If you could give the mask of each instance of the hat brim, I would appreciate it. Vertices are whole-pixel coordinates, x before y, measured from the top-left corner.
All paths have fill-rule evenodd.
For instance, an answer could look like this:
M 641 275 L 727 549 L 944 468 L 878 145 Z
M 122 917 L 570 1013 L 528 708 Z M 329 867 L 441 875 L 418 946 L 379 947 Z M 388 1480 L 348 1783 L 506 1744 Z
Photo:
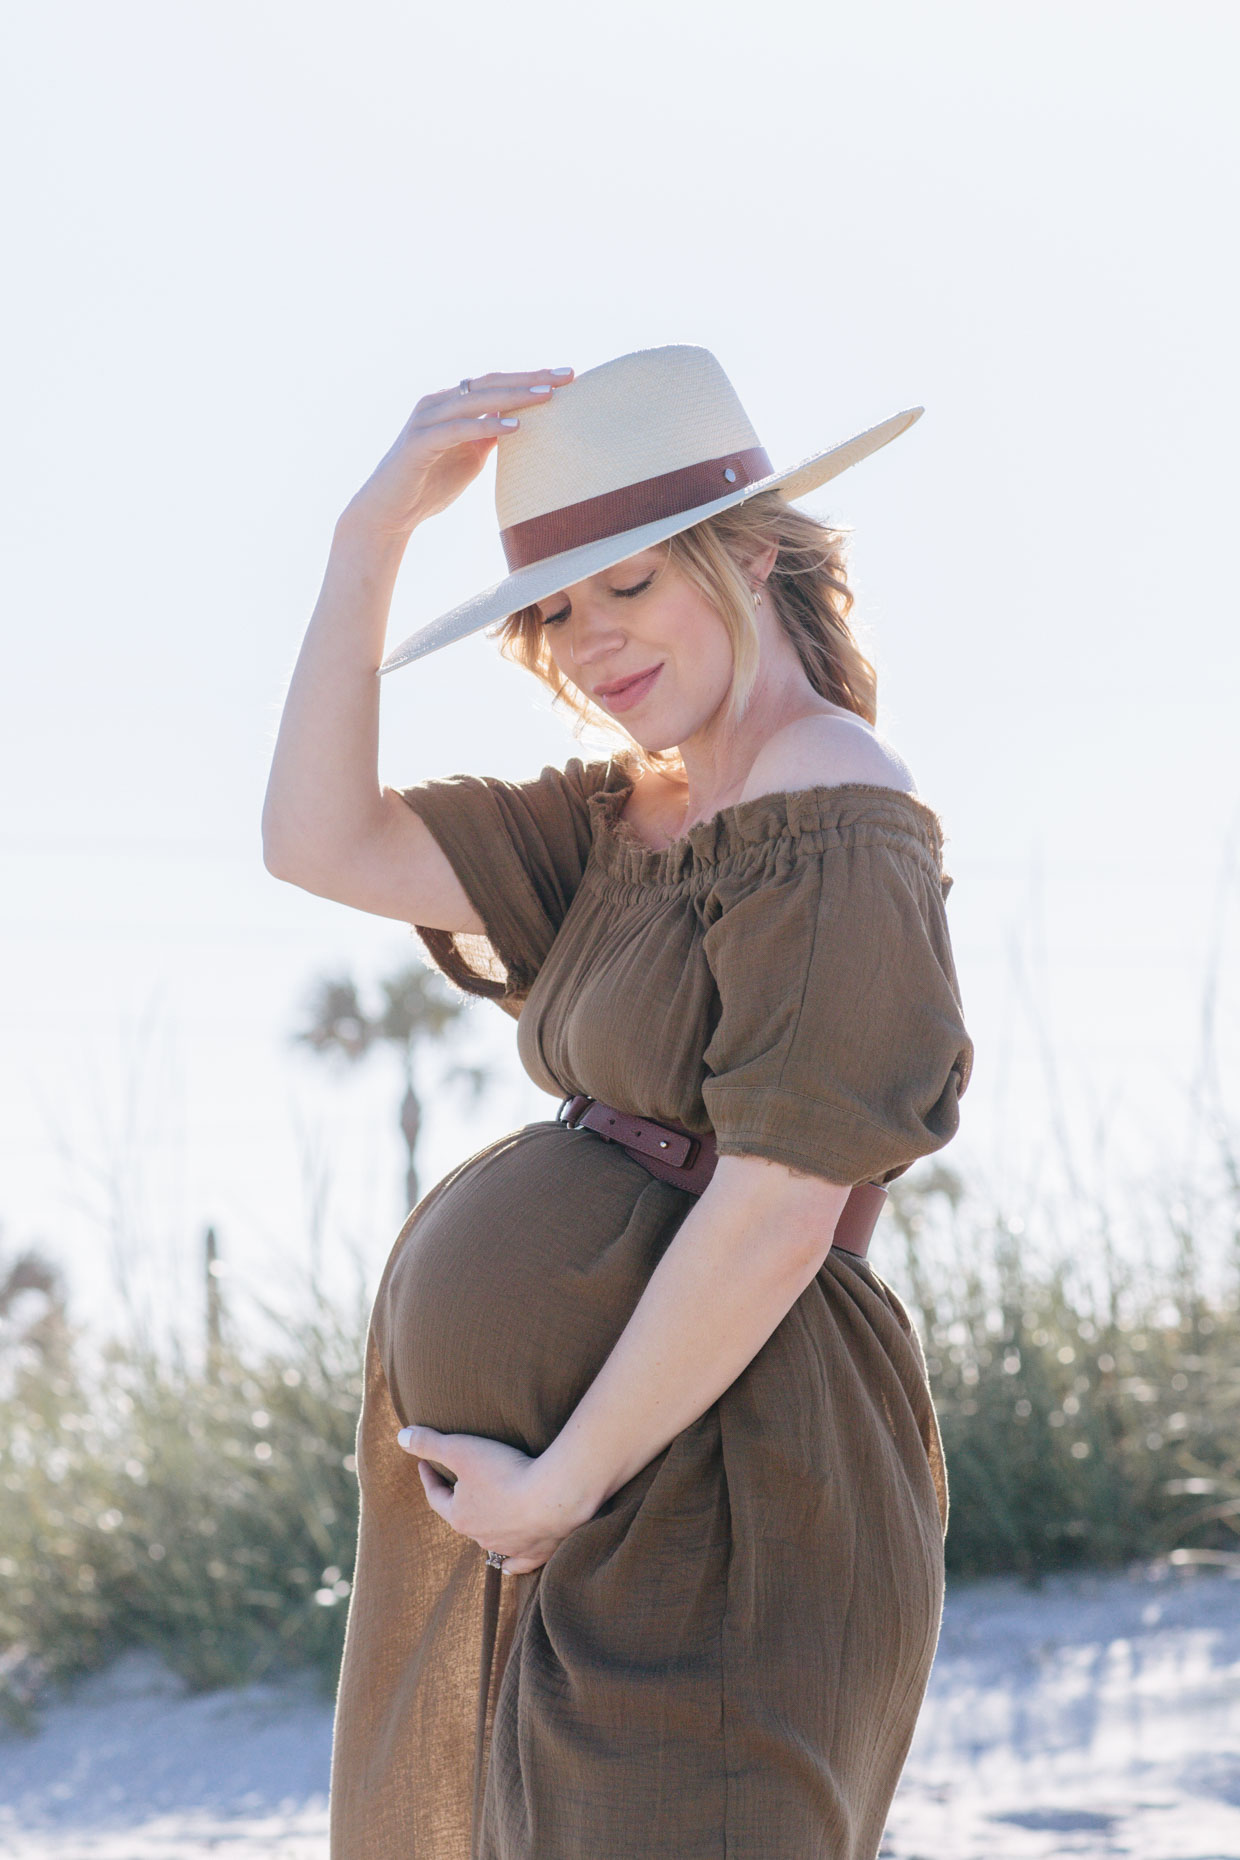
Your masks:
M 575 583 L 616 564 L 665 539 L 765 491 L 781 489 L 787 498 L 803 497 L 906 431 L 924 413 L 922 406 L 903 411 L 851 439 L 700 506 L 656 520 L 542 560 L 507 576 L 503 581 L 455 607 L 411 635 L 383 660 L 377 671 L 381 676 L 472 634 Z

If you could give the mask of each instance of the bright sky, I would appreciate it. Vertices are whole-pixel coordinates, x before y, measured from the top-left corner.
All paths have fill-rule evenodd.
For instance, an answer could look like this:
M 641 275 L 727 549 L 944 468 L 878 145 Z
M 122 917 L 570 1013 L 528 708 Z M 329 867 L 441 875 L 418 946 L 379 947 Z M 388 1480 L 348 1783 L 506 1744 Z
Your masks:
M 1235 960 L 1240 812 L 1234 540 L 1237 287 L 1233 9 L 1134 1 L 744 6 L 733 0 L 635 0 L 616 13 L 553 0 L 445 7 L 248 0 L 43 4 L 10 12 L 0 109 L 6 175 L 5 655 L 0 731 L 4 955 L 0 1241 L 41 1242 L 67 1262 L 81 1316 L 107 1309 L 117 1271 L 156 1268 L 161 1311 L 196 1325 L 200 1231 L 213 1220 L 232 1269 L 269 1290 L 319 1242 L 330 1264 L 354 1246 L 372 1283 L 403 1217 L 395 1071 L 382 1059 L 339 1077 L 288 1045 L 310 983 L 345 969 L 367 984 L 411 957 L 411 933 L 279 885 L 260 863 L 259 812 L 284 687 L 315 599 L 335 518 L 425 392 L 489 370 L 596 363 L 666 341 L 700 343 L 719 356 L 776 465 L 789 464 L 913 404 L 927 411 L 910 434 L 822 489 L 805 506 L 853 525 L 858 615 L 880 674 L 880 723 L 946 824 L 952 935 L 978 1061 L 951 1160 L 1010 1213 L 1070 1157 L 1082 1180 L 1185 1164 L 1211 950 L 1220 949 L 1213 1033 L 1233 1119 L 1240 1085 L 1240 993 Z M 475 638 L 384 679 L 382 778 L 398 784 L 462 770 L 521 778 L 579 751 L 536 684 Z M 398 589 L 388 643 L 502 575 L 489 468 L 458 505 L 414 536 Z M 427 1184 L 486 1140 L 555 1108 L 516 1068 L 511 1022 L 480 1004 L 469 1037 L 501 1067 L 501 1085 L 468 1124 L 448 1100 L 434 1104 L 422 1162 Z

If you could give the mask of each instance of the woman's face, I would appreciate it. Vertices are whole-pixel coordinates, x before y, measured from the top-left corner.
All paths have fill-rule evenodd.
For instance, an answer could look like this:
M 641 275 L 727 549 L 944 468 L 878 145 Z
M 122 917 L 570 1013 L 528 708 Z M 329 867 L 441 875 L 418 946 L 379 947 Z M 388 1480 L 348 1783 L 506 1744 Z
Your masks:
M 725 701 L 733 675 L 733 654 L 728 632 L 719 614 L 667 558 L 665 545 L 657 545 L 539 602 L 538 608 L 550 653 L 561 674 L 602 709 L 622 720 L 625 728 L 647 752 L 680 745 L 696 735 Z

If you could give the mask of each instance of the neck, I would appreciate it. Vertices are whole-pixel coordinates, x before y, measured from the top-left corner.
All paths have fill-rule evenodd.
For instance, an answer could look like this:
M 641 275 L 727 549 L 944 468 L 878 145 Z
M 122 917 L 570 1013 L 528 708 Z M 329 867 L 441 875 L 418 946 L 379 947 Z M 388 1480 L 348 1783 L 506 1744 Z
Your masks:
M 794 648 L 784 640 L 768 648 L 764 640 L 758 671 L 743 717 L 729 726 L 724 716 L 724 703 L 696 734 L 678 745 L 684 772 L 677 782 L 685 794 L 684 828 L 738 801 L 761 748 L 783 727 L 811 715 L 839 713 L 840 707 L 821 697 L 810 684 Z

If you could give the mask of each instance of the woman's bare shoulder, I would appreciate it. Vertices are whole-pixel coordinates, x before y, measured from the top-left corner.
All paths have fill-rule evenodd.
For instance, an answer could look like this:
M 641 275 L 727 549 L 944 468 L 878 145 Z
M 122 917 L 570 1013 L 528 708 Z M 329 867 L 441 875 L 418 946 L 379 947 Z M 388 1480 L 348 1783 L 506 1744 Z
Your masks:
M 742 799 L 812 787 L 858 782 L 888 787 L 916 796 L 916 781 L 906 761 L 865 720 L 853 714 L 842 711 L 812 715 L 786 725 L 770 737 L 759 752 L 746 779 Z

